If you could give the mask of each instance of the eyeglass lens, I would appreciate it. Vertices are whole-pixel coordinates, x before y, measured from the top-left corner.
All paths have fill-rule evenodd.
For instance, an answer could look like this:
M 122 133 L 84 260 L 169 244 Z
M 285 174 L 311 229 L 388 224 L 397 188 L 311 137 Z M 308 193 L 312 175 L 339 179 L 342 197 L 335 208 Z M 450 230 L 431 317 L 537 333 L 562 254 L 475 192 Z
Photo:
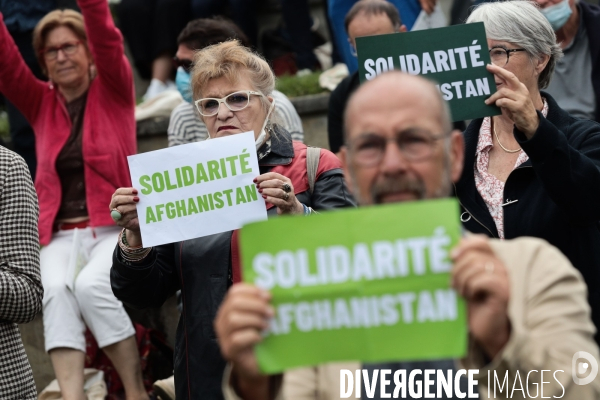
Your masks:
M 507 49 L 503 47 L 495 47 L 491 49 L 490 48 L 489 52 L 492 63 L 498 66 L 503 66 L 508 64 L 510 57 L 511 53 L 526 52 L 526 50 L 522 48 Z
M 491 60 L 491 61 L 494 65 L 503 66 L 507 64 L 508 62 L 508 53 L 505 49 L 501 48 L 492 48 L 489 52 Z

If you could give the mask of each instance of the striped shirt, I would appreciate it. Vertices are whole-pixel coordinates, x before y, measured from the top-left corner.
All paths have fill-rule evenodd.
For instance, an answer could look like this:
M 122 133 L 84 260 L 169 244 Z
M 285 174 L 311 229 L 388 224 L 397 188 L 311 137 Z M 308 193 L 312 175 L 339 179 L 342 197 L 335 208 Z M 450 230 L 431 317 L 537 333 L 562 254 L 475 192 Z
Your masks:
M 183 102 L 172 111 L 168 128 L 168 147 L 205 140 L 208 136 L 208 132 L 206 126 L 200 119 L 192 103 Z M 274 121 L 290 133 L 293 139 L 302 142 L 304 138 L 302 122 L 291 101 L 281 92 L 274 90 L 272 96 L 275 100 Z

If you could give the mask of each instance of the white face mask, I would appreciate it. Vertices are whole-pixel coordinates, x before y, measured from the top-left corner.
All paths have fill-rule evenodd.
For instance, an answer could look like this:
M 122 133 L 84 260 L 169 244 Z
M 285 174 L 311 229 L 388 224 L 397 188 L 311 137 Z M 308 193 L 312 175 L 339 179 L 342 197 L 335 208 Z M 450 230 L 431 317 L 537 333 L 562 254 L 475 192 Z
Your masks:
M 273 100 L 270 107 L 262 127 L 261 132 L 255 141 L 256 149 L 258 150 L 263 143 L 266 136 L 266 132 L 265 129 L 267 124 L 269 120 L 270 115 L 273 110 L 275 106 L 275 99 L 273 99 Z M 211 138 L 210 134 L 208 134 L 205 140 L 210 140 Z
M 273 99 L 273 100 L 270 107 L 262 127 L 261 132 L 257 138 L 255 142 L 256 147 L 257 151 L 263 143 L 266 137 L 266 133 L 265 129 L 267 124 L 269 120 L 269 117 L 275 105 L 275 99 Z

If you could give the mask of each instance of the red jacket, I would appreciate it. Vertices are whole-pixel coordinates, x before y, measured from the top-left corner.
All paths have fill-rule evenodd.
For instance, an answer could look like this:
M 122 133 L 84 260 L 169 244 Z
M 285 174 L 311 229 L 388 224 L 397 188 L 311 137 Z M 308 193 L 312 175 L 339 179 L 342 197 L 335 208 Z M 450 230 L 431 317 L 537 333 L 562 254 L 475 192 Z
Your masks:
M 106 0 L 78 0 L 85 22 L 88 40 L 98 74 L 89 87 L 83 125 L 83 152 L 87 207 L 91 226 L 102 226 L 113 225 L 108 206 L 116 188 L 131 186 L 126 156 L 136 154 L 136 132 L 134 116 L 135 100 L 131 67 L 124 54 L 122 35 L 114 25 Z M 23 114 L 33 127 L 36 138 L 36 152 L 38 165 L 35 183 L 40 205 L 39 232 L 41 245 L 49 244 L 52 233 L 52 227 L 61 203 L 61 185 L 55 166 L 58 155 L 70 135 L 71 123 L 63 97 L 55 87 L 35 78 L 22 59 L 4 24 L 0 13 L 0 90 Z

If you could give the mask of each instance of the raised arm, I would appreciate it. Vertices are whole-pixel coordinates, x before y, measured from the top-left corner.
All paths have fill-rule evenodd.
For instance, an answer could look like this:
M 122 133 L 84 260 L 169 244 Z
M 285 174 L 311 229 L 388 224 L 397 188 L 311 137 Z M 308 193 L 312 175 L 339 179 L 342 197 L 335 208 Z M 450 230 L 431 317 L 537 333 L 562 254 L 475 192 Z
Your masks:
M 0 153 L 0 308 L 0 318 L 1 322 L 22 323 L 30 322 L 41 309 L 42 305 L 43 290 L 41 280 L 39 262 L 38 211 L 37 197 L 26 165 L 22 158 L 14 153 L 1 148 Z
M 515 137 L 530 158 L 536 174 L 542 182 L 545 189 L 554 202 L 576 222 L 583 223 L 596 223 L 600 218 L 600 157 L 600 125 L 592 121 L 582 120 L 574 121 L 569 128 L 572 133 L 570 140 L 554 125 L 538 112 L 540 123 L 536 133 L 529 139 L 521 132 L 515 129 Z
M 485 67 L 503 82 L 503 87 L 487 99 L 486 104 L 496 104 L 514 123 L 514 137 L 531 160 L 534 171 L 550 197 L 576 224 L 596 224 L 600 217 L 600 174 L 600 125 L 592 121 L 575 119 L 565 115 L 551 97 L 547 98 L 549 105 L 548 118 L 552 118 L 555 123 L 544 117 L 540 111 L 536 109 L 530 92 L 514 73 L 498 66 L 491 64 Z
M 18 49 L 4 24 L 3 16 L 0 12 L 0 92 L 14 104 L 28 120 L 32 124 L 42 103 L 42 97 L 45 90 L 49 90 L 46 83 L 37 79 L 33 74 L 24 61 L 21 56 Z
M 135 102 L 132 73 L 131 67 L 124 53 L 123 37 L 116 27 L 112 18 L 107 0 L 78 0 L 85 23 L 89 46 L 92 53 L 99 78 L 106 84 L 108 88 L 127 104 Z

